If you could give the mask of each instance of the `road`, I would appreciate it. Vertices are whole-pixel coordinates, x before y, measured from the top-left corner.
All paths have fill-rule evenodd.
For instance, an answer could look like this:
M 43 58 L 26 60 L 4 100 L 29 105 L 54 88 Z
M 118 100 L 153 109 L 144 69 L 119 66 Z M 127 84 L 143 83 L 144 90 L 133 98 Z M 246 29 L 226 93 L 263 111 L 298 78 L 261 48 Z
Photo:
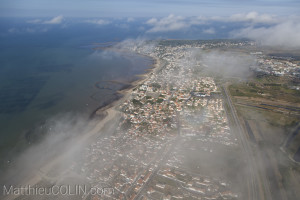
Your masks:
M 241 146 L 244 151 L 244 152 L 248 167 L 248 174 L 246 178 L 247 179 L 248 189 L 248 199 L 251 200 L 259 200 L 257 199 L 271 200 L 272 196 L 270 190 L 268 180 L 265 175 L 264 171 L 259 170 L 262 165 L 263 165 L 261 161 L 257 159 L 247 137 L 247 134 L 243 128 L 237 115 L 237 111 L 233 105 L 231 98 L 229 91 L 228 93 L 227 85 L 223 86 L 225 97 L 225 101 L 227 101 L 230 111 L 228 111 L 232 114 L 233 122 L 235 125 L 236 134 L 239 139 Z M 262 188 L 259 188 L 261 184 Z
M 177 132 L 177 136 L 172 140 L 167 143 L 165 147 L 166 149 L 163 150 L 163 153 L 159 154 L 158 159 L 155 160 L 158 161 L 157 167 L 153 170 L 153 172 L 146 183 L 143 186 L 137 194 L 136 198 L 134 199 L 140 199 L 143 193 L 143 189 L 147 187 L 151 181 L 153 177 L 157 175 L 158 172 L 165 163 L 166 163 L 167 159 L 173 151 L 174 149 L 181 139 L 180 135 L 181 131 L 180 120 L 178 119 L 179 113 L 177 113 L 177 123 L 178 127 Z

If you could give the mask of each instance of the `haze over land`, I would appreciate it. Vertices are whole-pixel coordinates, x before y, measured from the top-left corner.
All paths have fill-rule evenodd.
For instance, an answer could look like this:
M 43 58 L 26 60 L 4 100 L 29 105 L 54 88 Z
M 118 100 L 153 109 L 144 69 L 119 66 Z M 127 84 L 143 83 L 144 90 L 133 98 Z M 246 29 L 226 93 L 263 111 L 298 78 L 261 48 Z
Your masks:
M 111 199 L 254 199 L 295 199 L 299 197 L 300 173 L 299 118 L 300 100 L 300 17 L 299 12 L 300 2 L 296 0 L 279 1 L 259 0 L 255 1 L 221 0 L 210 1 L 202 0 L 123 1 L 39 0 L 3 0 L 0 5 L 0 116 L 2 120 L 0 129 L 1 147 L 0 198 L 18 198 L 19 195 L 2 195 L 3 186 L 31 185 L 49 187 L 56 185 L 85 185 L 91 188 L 110 188 L 109 194 L 93 195 L 75 195 L 80 199 L 106 198 Z M 48 197 L 22 194 L 21 199 L 44 199 Z

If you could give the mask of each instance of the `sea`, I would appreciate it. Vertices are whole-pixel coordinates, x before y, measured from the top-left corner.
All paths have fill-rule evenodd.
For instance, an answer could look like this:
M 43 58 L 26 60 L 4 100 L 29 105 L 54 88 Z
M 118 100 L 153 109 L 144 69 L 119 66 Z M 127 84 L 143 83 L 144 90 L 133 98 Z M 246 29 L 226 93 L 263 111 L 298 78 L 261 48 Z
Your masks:
M 77 113 L 89 117 L 96 109 L 109 103 L 119 98 L 116 91 L 123 88 L 128 83 L 139 78 L 135 75 L 143 74 L 153 63 L 152 58 L 132 53 L 123 53 L 119 51 L 113 51 L 102 49 L 95 49 L 96 45 L 110 42 L 117 43 L 129 38 L 138 37 L 138 32 L 125 29 L 121 32 L 114 24 L 103 27 L 96 24 L 80 23 L 80 20 L 57 25 L 41 24 L 30 24 L 27 19 L 11 18 L 0 20 L 0 154 L 1 166 L 7 164 L 14 155 L 20 153 L 33 143 L 38 142 L 41 132 L 37 131 L 51 117 L 65 113 Z

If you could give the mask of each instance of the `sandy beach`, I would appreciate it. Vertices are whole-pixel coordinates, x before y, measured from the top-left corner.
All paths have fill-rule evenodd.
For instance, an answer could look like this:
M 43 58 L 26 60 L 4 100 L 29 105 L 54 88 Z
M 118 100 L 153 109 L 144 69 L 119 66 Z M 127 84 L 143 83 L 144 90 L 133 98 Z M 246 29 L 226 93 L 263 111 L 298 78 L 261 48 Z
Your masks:
M 98 109 L 94 112 L 94 116 L 99 116 L 99 122 L 96 123 L 93 128 L 84 134 L 81 135 L 72 141 L 72 146 L 79 146 L 83 144 L 88 144 L 93 137 L 103 133 L 103 129 L 105 125 L 112 121 L 116 119 L 116 117 L 119 113 L 117 107 L 121 105 L 125 101 L 129 99 L 133 90 L 136 86 L 141 84 L 149 78 L 149 74 L 154 73 L 160 68 L 160 62 L 159 58 L 153 57 L 152 58 L 154 61 L 153 66 L 146 70 L 145 74 L 138 75 L 139 79 L 131 83 L 130 87 L 117 92 L 123 95 L 123 97 L 115 101 L 110 104 Z M 33 169 L 31 173 L 28 174 L 27 178 L 21 179 L 18 185 L 28 186 L 29 185 L 33 186 L 42 180 L 44 175 L 46 175 L 49 171 L 54 169 L 55 166 L 66 159 L 73 152 L 70 150 L 56 156 L 52 159 L 46 162 L 41 164 L 39 169 Z M 8 200 L 15 199 L 19 196 L 13 195 L 9 195 L 4 198 Z M 61 171 L 57 173 L 62 173 Z

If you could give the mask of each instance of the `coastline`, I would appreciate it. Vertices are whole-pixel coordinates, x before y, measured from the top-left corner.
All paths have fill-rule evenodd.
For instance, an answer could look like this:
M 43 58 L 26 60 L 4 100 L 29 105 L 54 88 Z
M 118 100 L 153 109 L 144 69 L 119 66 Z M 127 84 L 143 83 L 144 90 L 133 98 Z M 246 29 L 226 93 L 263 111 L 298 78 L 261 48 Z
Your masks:
M 123 80 L 129 83 L 126 87 L 132 87 L 131 82 L 141 77 L 135 76 L 143 73 L 153 64 L 153 60 L 144 56 L 142 57 L 132 51 L 112 53 L 114 59 L 107 59 L 107 57 L 95 56 L 90 47 L 83 50 L 71 47 L 69 48 L 62 47 L 62 50 L 70 50 L 65 53 L 78 55 L 75 59 L 70 60 L 66 57 L 60 61 L 59 59 L 53 69 L 50 67 L 51 59 L 43 64 L 34 64 L 30 65 L 30 72 L 16 76 L 14 70 L 10 74 L 14 76 L 9 80 L 4 80 L 3 84 L 1 88 L 3 98 L 1 118 L 0 160 L 0 175 L 11 168 L 23 152 L 42 141 L 49 133 L 49 129 L 52 125 L 49 121 L 59 118 L 63 115 L 80 115 L 88 120 L 92 118 L 94 113 L 98 110 L 122 98 L 121 94 L 115 92 L 125 85 L 105 83 L 99 83 L 100 87 L 106 84 L 113 90 L 99 90 L 92 85 L 98 81 Z M 106 116 L 97 116 L 94 120 L 99 120 Z M 6 107 L 9 110 L 20 110 L 5 112 Z M 43 84 L 34 84 L 40 80 Z M 70 65 L 65 65 L 62 63 L 70 63 Z M 24 104 L 28 101 L 29 104 Z
M 122 102 L 126 101 L 134 88 L 148 79 L 149 75 L 159 68 L 160 64 L 160 62 L 159 58 L 154 57 L 150 57 L 150 56 L 137 53 L 135 53 L 142 56 L 146 56 L 152 59 L 153 59 L 153 63 L 149 68 L 145 70 L 145 73 L 137 75 L 134 76 L 138 77 L 138 79 L 134 81 L 130 82 L 123 88 L 117 91 L 116 90 L 116 94 L 122 95 L 121 97 L 115 100 L 97 108 L 90 114 L 90 118 L 92 119 L 96 117 L 99 117 L 103 119 L 103 115 L 105 115 L 104 118 L 106 117 L 107 113 L 106 114 L 108 108 L 109 110 L 110 108 L 119 106 Z
M 123 96 L 111 102 L 106 105 L 99 107 L 93 111 L 91 115 L 90 114 L 90 119 L 94 119 L 98 121 L 91 130 L 81 136 L 77 137 L 72 140 L 72 145 L 76 146 L 81 144 L 87 142 L 97 134 L 101 134 L 100 132 L 104 129 L 105 125 L 114 120 L 117 114 L 119 114 L 117 107 L 121 105 L 124 101 L 128 100 L 134 88 L 148 79 L 150 74 L 158 70 L 160 66 L 160 62 L 159 58 L 140 54 L 143 56 L 147 56 L 153 59 L 153 63 L 149 68 L 145 70 L 145 73 L 137 75 L 138 79 L 132 82 L 126 87 L 119 90 L 115 92 Z M 43 179 L 43 177 L 59 163 L 73 152 L 65 152 L 55 156 L 49 160 L 42 163 L 35 169 L 29 172 L 26 177 L 21 177 L 20 183 L 17 185 L 32 185 L 32 186 L 36 184 Z M 19 197 L 13 195 L 4 197 L 4 199 L 15 199 Z

